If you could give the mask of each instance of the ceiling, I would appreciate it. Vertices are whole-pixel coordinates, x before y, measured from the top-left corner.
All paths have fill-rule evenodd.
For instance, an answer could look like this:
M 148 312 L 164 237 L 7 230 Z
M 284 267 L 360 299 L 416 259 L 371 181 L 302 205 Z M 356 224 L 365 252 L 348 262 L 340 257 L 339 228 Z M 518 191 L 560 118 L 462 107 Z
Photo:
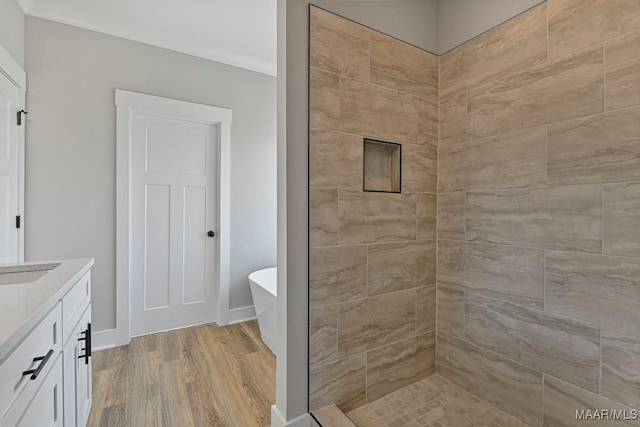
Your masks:
M 272 75 L 276 74 L 276 0 L 46 0 L 18 0 L 26 14 L 145 43 Z
M 18 0 L 26 14 L 173 50 L 271 75 L 276 75 L 277 0 Z M 437 53 L 443 53 L 544 0 L 338 0 L 331 3 L 336 12 Z M 397 25 L 400 21 L 407 25 Z

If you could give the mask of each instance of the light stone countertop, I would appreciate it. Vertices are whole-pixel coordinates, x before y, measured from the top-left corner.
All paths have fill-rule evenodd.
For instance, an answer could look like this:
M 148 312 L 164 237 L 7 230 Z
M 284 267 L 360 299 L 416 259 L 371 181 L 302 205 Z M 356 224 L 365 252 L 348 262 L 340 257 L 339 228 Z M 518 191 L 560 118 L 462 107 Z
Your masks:
M 55 261 L 46 261 L 28 262 L 16 264 L 0 264 L 0 271 L 10 272 L 33 271 L 36 265 L 59 265 L 36 280 L 28 283 L 5 285 L 0 285 L 0 364 L 2 364 L 13 351 L 35 327 L 55 306 L 69 290 L 94 264 L 94 258 L 84 258 L 80 259 L 70 259 Z

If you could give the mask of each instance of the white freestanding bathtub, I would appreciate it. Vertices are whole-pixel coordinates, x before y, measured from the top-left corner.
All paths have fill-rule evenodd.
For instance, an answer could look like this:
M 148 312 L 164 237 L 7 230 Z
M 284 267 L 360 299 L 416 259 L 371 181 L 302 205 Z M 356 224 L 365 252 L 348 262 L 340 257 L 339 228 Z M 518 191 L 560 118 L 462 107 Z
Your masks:
M 277 309 L 276 305 L 277 297 L 277 267 L 255 271 L 248 276 L 261 336 L 263 341 L 273 353 L 277 355 L 276 351 L 277 335 Z

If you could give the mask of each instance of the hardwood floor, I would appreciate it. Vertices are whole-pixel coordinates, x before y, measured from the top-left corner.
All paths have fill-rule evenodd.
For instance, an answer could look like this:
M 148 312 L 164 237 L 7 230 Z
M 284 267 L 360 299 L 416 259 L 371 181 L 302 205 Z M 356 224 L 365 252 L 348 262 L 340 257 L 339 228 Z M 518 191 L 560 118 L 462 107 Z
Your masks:
M 224 327 L 208 325 L 135 338 L 130 345 L 93 353 L 93 406 L 88 425 L 104 427 L 144 427 L 161 426 L 165 427 L 236 426 L 249 427 L 270 425 L 270 407 L 275 401 L 275 357 L 260 339 L 257 322 L 253 321 Z

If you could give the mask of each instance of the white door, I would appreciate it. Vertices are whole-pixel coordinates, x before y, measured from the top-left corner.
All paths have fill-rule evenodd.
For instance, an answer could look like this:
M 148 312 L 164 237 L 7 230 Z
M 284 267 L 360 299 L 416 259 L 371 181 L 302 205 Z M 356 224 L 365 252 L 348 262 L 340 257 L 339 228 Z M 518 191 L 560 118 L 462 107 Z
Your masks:
M 18 251 L 18 230 L 16 226 L 16 218 L 18 211 L 18 135 L 17 117 L 19 93 L 19 88 L 12 83 L 7 77 L 0 73 L 0 263 L 19 262 Z
M 134 113 L 132 118 L 131 177 L 132 235 L 131 296 L 132 307 L 131 331 L 133 336 L 213 322 L 216 318 L 215 283 L 217 264 L 215 233 L 217 205 L 216 181 L 217 128 L 213 125 Z

